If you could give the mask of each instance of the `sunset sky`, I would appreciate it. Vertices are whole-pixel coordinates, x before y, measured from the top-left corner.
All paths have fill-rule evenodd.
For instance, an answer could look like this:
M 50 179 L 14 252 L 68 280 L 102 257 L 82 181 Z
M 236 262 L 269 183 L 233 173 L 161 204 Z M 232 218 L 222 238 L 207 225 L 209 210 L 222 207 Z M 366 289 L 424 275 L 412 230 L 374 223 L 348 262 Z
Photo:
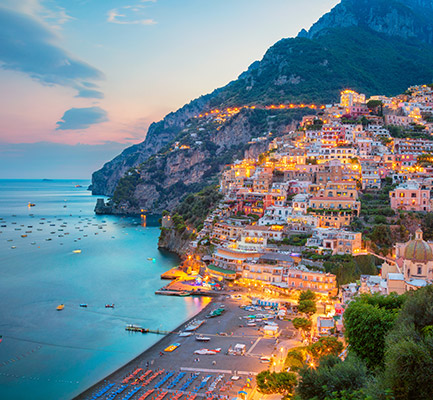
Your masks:
M 142 141 L 151 122 L 156 121 L 193 99 L 233 80 L 254 61 L 262 58 L 267 49 L 281 38 L 294 36 L 303 28 L 309 28 L 313 22 L 339 2 L 335 0 L 128 0 L 0 0 L 0 178 L 85 178 L 128 145 Z

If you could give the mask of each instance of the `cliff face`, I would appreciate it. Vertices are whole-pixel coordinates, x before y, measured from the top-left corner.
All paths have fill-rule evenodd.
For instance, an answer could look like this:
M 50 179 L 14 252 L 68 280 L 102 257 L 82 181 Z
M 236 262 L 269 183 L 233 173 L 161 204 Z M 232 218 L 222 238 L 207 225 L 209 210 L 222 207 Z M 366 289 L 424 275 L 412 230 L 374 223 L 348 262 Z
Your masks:
M 127 149 L 92 175 L 92 193 L 113 196 L 115 206 L 114 212 L 136 212 L 146 208 L 155 211 L 175 205 L 184 194 L 199 190 L 213 179 L 223 166 L 250 149 L 252 139 L 269 132 L 281 132 L 293 123 L 293 118 L 278 121 L 272 125 L 270 118 L 280 119 L 278 115 L 260 115 L 265 110 L 258 110 L 254 116 L 240 113 L 221 124 L 199 124 L 202 119 L 193 117 L 212 109 L 238 106 L 317 102 L 322 104 L 337 100 L 341 89 L 349 88 L 368 94 L 397 95 L 413 84 L 431 83 L 433 75 L 433 0 L 344 0 L 319 20 L 308 32 L 303 30 L 298 37 L 281 40 L 269 49 L 261 61 L 256 61 L 237 79 L 226 86 L 196 100 L 151 126 L 144 142 Z
M 193 193 L 212 183 L 219 172 L 236 158 L 240 159 L 246 156 L 256 157 L 262 152 L 266 151 L 269 143 L 275 136 L 286 133 L 291 127 L 294 118 L 290 112 L 283 115 L 278 112 L 269 112 L 262 110 L 243 110 L 224 123 L 217 122 L 216 118 L 189 120 L 187 126 L 178 136 L 176 141 L 165 147 L 156 155 L 126 174 L 120 181 L 113 195 L 112 207 L 113 213 L 126 213 L 137 214 L 144 210 L 156 212 L 174 208 L 186 193 Z M 279 114 L 280 120 L 271 117 L 275 113 Z
M 330 30 L 338 28 L 355 27 L 365 27 L 379 33 L 385 34 L 389 36 L 401 37 L 405 39 L 414 38 L 428 44 L 433 44 L 433 29 L 432 25 L 433 11 L 433 2 L 429 0 L 344 0 L 330 12 L 326 14 L 316 22 L 308 32 L 302 31 L 299 36 L 311 39 L 319 38 L 324 35 Z
M 174 139 L 184 126 L 185 122 L 192 117 L 199 114 L 203 108 L 208 107 L 210 99 L 218 92 L 216 90 L 214 94 L 201 97 L 192 102 L 173 113 L 168 114 L 163 120 L 156 123 L 151 124 L 147 133 L 146 138 L 142 143 L 132 146 L 124 150 L 121 154 L 105 164 L 101 169 L 93 173 L 92 178 L 92 194 L 112 196 L 118 182 L 131 167 L 134 167 L 144 162 L 151 156 L 155 154 L 168 143 Z
M 177 254 L 181 256 L 186 253 L 189 245 L 190 241 L 189 235 L 187 235 L 183 232 L 179 232 L 174 229 L 174 223 L 170 222 L 163 218 L 160 237 L 158 243 L 158 248 L 166 250 Z

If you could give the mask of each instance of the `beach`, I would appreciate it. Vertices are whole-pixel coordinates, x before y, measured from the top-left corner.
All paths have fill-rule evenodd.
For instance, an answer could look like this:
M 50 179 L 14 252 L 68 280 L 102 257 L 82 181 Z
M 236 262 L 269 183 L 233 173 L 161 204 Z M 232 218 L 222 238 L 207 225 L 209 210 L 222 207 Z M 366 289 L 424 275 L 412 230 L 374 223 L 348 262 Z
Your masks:
M 278 338 L 265 336 L 259 326 L 247 326 L 247 317 L 250 313 L 239 306 L 250 304 L 250 300 L 245 295 L 238 299 L 227 294 L 215 298 L 201 311 L 194 317 L 160 340 L 140 355 L 75 398 L 77 400 L 104 398 L 109 394 L 125 386 L 119 398 L 141 399 L 143 395 L 154 389 L 147 398 L 151 399 L 166 393 L 167 399 L 177 394 L 179 399 L 188 399 L 188 392 L 200 398 L 213 399 L 225 398 L 217 396 L 234 396 L 240 392 L 251 393 L 254 383 L 254 376 L 259 372 L 268 368 L 270 362 L 264 358 L 274 356 L 275 368 L 281 369 L 284 357 L 280 347 L 288 348 L 298 345 L 295 332 L 291 323 L 287 321 L 278 321 L 280 333 Z M 179 334 L 193 319 L 206 321 L 190 337 L 180 337 Z M 229 355 L 227 350 L 232 349 L 237 345 L 245 345 L 245 355 Z M 225 310 L 220 317 L 206 318 L 210 311 L 223 307 Z M 218 350 L 213 354 L 193 354 L 199 349 Z M 168 352 L 163 350 L 175 343 L 180 345 L 174 351 Z M 108 385 L 112 385 L 108 391 L 99 397 L 95 397 L 101 389 L 105 389 Z M 200 342 L 195 339 L 201 336 L 209 338 L 209 342 Z M 143 387 L 143 381 L 155 375 L 154 379 Z M 128 384 L 122 383 L 127 376 L 132 377 Z M 134 385 L 134 381 L 146 374 L 146 379 L 140 380 Z M 180 380 L 177 385 L 171 385 L 176 379 Z M 142 333 L 131 332 L 131 335 L 142 335 Z M 217 382 L 213 391 L 212 382 Z

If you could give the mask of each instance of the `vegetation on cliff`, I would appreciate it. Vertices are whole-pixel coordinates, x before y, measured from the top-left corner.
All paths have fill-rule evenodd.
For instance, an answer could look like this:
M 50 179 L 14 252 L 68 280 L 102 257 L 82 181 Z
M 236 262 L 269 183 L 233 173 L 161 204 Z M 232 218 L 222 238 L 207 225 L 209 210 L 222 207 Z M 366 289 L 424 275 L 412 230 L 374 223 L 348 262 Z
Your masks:
M 195 194 L 189 194 L 174 210 L 175 214 L 180 215 L 186 225 L 194 227 L 198 231 L 200 231 L 207 216 L 218 204 L 218 202 L 224 197 L 218 189 L 217 185 L 207 187 Z

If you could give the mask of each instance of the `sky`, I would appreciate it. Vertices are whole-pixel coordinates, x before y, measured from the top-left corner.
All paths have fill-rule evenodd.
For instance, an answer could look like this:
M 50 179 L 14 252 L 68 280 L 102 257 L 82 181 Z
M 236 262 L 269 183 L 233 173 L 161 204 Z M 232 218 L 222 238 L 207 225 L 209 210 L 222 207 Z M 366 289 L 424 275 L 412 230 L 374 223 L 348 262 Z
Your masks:
M 337 4 L 338 0 L 42 0 L 0 0 L 0 178 L 89 178 L 93 172 L 130 145 L 143 141 L 149 125 L 194 99 L 234 80 L 253 62 L 262 58 L 267 49 L 280 39 L 295 36 L 303 28 L 307 29 L 321 16 Z

